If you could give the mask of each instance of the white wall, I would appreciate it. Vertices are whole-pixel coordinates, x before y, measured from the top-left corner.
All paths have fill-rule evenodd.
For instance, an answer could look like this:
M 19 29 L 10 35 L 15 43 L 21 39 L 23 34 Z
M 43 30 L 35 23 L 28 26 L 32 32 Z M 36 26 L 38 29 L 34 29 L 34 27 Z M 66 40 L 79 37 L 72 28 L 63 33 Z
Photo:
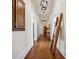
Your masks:
M 25 2 L 25 31 L 13 31 L 12 34 L 12 59 L 23 59 L 26 55 L 33 45 L 33 22 L 35 21 L 31 20 L 33 19 L 32 16 L 31 12 L 32 14 L 31 4 L 29 0 L 24 0 Z M 35 40 L 37 38 L 35 34 Z M 36 25 L 35 26 L 36 28 Z M 36 32 L 35 31 L 35 33 L 36 33 Z
M 61 11 L 64 15 L 63 19 L 63 23 L 62 24 L 64 25 L 62 25 L 59 37 L 58 46 L 58 48 L 63 55 L 65 57 L 66 57 L 65 53 L 66 55 L 66 34 L 65 36 L 66 32 L 65 30 L 66 28 L 66 22 L 65 24 L 66 20 L 66 1 L 64 0 L 55 0 L 52 12 L 50 17 L 51 21 L 51 26 L 52 28 L 50 30 L 51 34 L 50 32 L 51 36 L 52 39 L 52 37 L 53 33 L 52 35 L 53 31 L 53 27 L 54 23 L 53 23 L 56 17 L 59 16 L 60 16 Z
M 39 35 L 44 33 L 43 27 L 44 29 L 43 25 L 39 19 L 38 21 L 38 34 L 39 32 L 38 36 Z
M 33 40 L 36 41 L 37 39 L 38 34 L 37 31 L 37 18 L 33 10 L 32 9 L 31 15 L 32 25 L 34 22 L 34 29 L 31 31 L 33 31 L 32 35 L 34 32 L 34 36 Z M 33 27 L 32 26 L 32 28 L 33 28 Z

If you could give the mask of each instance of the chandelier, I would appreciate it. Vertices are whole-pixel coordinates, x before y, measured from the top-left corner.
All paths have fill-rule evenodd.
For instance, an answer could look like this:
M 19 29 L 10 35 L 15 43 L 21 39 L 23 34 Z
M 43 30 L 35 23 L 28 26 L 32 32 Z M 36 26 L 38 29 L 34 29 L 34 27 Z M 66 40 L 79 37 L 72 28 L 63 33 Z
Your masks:
M 46 10 L 47 8 L 48 1 L 44 0 L 41 0 L 40 7 L 41 5 L 41 10 Z

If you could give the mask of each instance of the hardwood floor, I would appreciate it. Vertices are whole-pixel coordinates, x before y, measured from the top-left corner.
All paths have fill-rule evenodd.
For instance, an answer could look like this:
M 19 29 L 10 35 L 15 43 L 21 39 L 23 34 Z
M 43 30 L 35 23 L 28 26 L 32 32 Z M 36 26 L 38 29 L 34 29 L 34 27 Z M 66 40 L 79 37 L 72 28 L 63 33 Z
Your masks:
M 37 43 L 36 41 L 34 45 L 29 52 L 25 57 L 24 59 L 65 59 L 61 53 L 60 53 L 58 49 L 56 49 L 56 54 L 54 55 L 52 54 L 50 46 L 51 42 L 51 40 L 46 37 L 42 35 L 38 38 L 38 39 Z

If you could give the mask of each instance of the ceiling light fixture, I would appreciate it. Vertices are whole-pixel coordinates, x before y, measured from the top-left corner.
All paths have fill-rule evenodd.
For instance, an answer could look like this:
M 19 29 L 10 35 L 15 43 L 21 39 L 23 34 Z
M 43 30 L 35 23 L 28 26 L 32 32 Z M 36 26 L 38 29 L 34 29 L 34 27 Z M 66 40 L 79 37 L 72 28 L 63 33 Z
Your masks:
M 41 4 L 41 10 L 46 10 L 47 8 L 48 1 L 45 0 L 41 0 L 40 6 Z

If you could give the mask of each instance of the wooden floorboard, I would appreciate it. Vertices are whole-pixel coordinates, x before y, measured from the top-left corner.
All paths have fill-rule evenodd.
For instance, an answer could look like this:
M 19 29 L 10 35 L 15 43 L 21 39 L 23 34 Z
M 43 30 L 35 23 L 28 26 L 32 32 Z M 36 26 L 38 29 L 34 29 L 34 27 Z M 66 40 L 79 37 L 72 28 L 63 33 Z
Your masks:
M 40 36 L 37 41 L 36 43 L 35 41 L 35 43 L 31 49 L 25 57 L 24 59 L 65 59 L 58 49 L 56 49 L 56 51 L 55 55 L 52 54 L 50 46 L 51 45 L 51 41 L 48 39 L 46 39 L 48 38 L 44 36 Z

